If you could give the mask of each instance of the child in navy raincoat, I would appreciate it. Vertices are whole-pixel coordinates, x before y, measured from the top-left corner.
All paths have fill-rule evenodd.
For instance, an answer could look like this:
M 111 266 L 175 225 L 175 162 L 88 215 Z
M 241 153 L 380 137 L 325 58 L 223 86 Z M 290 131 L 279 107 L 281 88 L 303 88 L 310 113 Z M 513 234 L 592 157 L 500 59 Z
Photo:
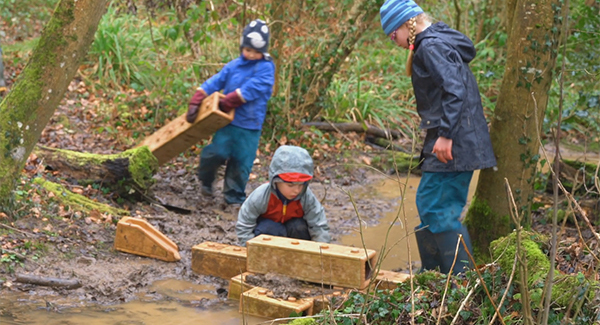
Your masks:
M 236 231 L 241 245 L 245 245 L 247 241 L 261 234 L 325 242 L 330 242 L 329 228 L 323 207 L 307 185 L 313 176 L 313 161 L 305 149 L 295 146 L 281 146 L 275 152 L 269 168 L 269 183 L 262 185 L 252 192 L 239 211 Z
M 420 128 L 427 130 L 421 154 L 422 177 L 418 188 L 416 201 L 421 223 L 416 229 L 416 238 L 422 262 L 423 269 L 439 269 L 444 273 L 460 273 L 470 262 L 464 247 L 460 247 L 454 268 L 452 268 L 458 236 L 462 235 L 469 249 L 471 244 L 467 229 L 461 222 L 460 218 L 467 199 L 469 186 L 474 170 L 494 167 L 496 162 L 476 80 L 469 67 L 469 62 L 474 58 L 476 53 L 473 43 L 468 37 L 440 22 L 432 24 L 431 20 L 413 0 L 387 0 L 380 10 L 382 29 L 397 45 L 410 50 L 406 73 L 411 76 L 417 105 L 417 111 L 421 119 Z
M 245 188 L 254 162 L 267 109 L 267 103 L 271 96 L 275 77 L 275 67 L 271 57 L 267 52 L 269 44 L 269 29 L 265 22 L 257 19 L 249 23 L 243 31 L 240 46 L 241 55 L 224 66 L 222 70 L 203 83 L 197 90 L 190 101 L 186 118 L 189 123 L 193 123 L 197 116 L 202 101 L 211 94 L 222 90 L 226 96 L 220 100 L 219 106 L 222 111 L 228 112 L 235 108 L 235 116 L 233 121 L 228 125 L 218 130 L 213 137 L 211 143 L 202 150 L 198 175 L 199 180 L 202 184 L 201 193 L 208 196 L 213 196 L 213 184 L 218 168 L 226 162 L 226 167 L 223 191 L 226 204 L 239 205 L 246 199 Z

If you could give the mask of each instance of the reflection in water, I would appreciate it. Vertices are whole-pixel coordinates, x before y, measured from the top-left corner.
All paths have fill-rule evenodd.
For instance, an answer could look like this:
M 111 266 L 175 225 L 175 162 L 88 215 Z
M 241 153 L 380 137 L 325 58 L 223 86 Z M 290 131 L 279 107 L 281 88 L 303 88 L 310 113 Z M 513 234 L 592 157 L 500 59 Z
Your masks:
M 420 223 L 415 202 L 416 193 L 420 179 L 419 177 L 411 177 L 398 180 L 387 179 L 374 186 L 374 192 L 379 196 L 386 199 L 396 199 L 397 203 L 394 209 L 387 212 L 377 225 L 373 227 L 362 227 L 362 239 L 357 228 L 354 234 L 341 237 L 342 244 L 363 247 L 363 242 L 367 248 L 376 250 L 381 257 L 385 245 L 385 253 L 379 269 L 386 270 L 395 270 L 400 269 L 407 270 L 410 265 L 409 261 L 420 261 L 417 245 L 413 230 Z M 468 201 L 469 203 L 475 190 L 479 172 L 476 171 L 470 184 Z M 404 201 L 401 201 L 401 191 L 406 186 Z

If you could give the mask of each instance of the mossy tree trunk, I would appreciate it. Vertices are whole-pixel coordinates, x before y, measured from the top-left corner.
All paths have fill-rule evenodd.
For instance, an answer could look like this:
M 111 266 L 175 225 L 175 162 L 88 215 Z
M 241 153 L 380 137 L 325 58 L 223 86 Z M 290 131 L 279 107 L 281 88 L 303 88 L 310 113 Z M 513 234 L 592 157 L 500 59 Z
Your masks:
M 320 112 L 327 97 L 327 90 L 334 76 L 339 70 L 342 64 L 352 51 L 354 46 L 366 30 L 372 26 L 372 21 L 379 14 L 379 10 L 385 0 L 361 0 L 354 3 L 346 16 L 346 20 L 339 33 L 333 38 L 326 41 L 313 49 L 312 53 L 307 53 L 306 57 L 310 58 L 303 66 L 294 68 L 295 73 L 291 87 L 291 98 L 296 98 L 299 105 L 296 109 L 305 112 L 311 119 Z M 295 64 L 293 61 L 287 64 Z M 340 6 L 344 5 L 340 2 Z
M 509 233 L 515 227 L 510 223 L 507 195 L 504 179 L 508 179 L 520 213 L 524 215 L 527 223 L 533 193 L 533 187 L 537 164 L 540 158 L 538 137 L 542 124 L 548 100 L 548 93 L 552 80 L 552 72 L 556 63 L 560 26 L 564 19 L 560 0 L 511 0 L 506 3 L 509 24 L 506 67 L 499 97 L 491 124 L 491 140 L 498 162 L 497 171 L 490 169 L 482 171 L 480 175 L 474 201 L 468 213 L 466 222 L 475 248 L 479 253 L 486 254 L 491 241 Z
M 34 153 L 41 159 L 47 167 L 57 171 L 64 176 L 76 180 L 79 185 L 100 183 L 119 192 L 129 193 L 133 190 L 140 191 L 145 194 L 154 183 L 153 175 L 158 171 L 158 161 L 147 146 L 137 147 L 117 154 L 103 155 L 36 146 Z
M 41 37 L 26 66 L 18 78 L 11 91 L 0 105 L 0 206 L 5 211 L 10 212 L 12 204 L 12 192 L 29 155 L 59 103 L 93 40 L 99 22 L 106 9 L 107 0 L 61 0 L 57 5 L 51 18 L 45 27 Z

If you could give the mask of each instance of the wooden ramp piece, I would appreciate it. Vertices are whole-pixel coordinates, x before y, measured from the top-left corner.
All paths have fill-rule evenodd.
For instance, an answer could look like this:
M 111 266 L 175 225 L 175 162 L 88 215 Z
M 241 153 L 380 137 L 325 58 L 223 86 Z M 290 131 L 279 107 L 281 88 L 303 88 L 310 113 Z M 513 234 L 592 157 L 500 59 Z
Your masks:
M 178 117 L 151 135 L 144 139 L 140 146 L 146 145 L 158 160 L 159 165 L 166 163 L 174 157 L 188 149 L 200 140 L 209 138 L 213 134 L 219 129 L 230 123 L 234 117 L 234 109 L 228 113 L 220 111 L 218 105 L 220 97 L 225 97 L 221 93 L 215 92 L 203 100 L 198 116 L 193 124 L 188 123 L 185 118 L 186 113 Z
M 256 287 L 245 292 L 241 295 L 239 311 L 241 313 L 260 317 L 275 318 L 282 318 L 291 316 L 293 312 L 302 316 L 312 315 L 313 302 L 313 298 L 298 299 L 291 297 L 287 300 L 278 299 L 269 297 L 269 290 L 262 288 Z
M 180 256 L 177 245 L 145 220 L 129 217 L 124 217 L 117 224 L 116 236 L 114 244 L 114 249 L 124 252 L 158 259 L 171 262 L 180 260 Z
M 247 258 L 247 271 L 262 274 L 273 272 L 293 278 L 315 283 L 320 283 L 353 288 L 363 289 L 369 284 L 372 270 L 375 265 L 376 252 L 374 250 L 351 247 L 283 237 L 260 235 L 247 242 L 248 253 Z
M 212 242 L 204 242 L 192 247 L 192 269 L 196 274 L 209 275 L 227 279 L 231 278 L 246 271 L 246 248 L 242 247 Z

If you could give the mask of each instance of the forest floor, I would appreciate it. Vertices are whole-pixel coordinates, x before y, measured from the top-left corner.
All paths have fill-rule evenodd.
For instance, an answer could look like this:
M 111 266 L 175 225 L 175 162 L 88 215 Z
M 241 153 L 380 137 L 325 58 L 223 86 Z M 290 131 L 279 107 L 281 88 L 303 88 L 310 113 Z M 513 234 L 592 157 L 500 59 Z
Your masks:
M 66 207 L 41 188 L 23 186 L 20 218 L 13 219 L 0 213 L 0 240 L 2 251 L 0 267 L 0 292 L 25 292 L 41 297 L 58 295 L 92 303 L 111 304 L 133 300 L 141 294 L 153 296 L 150 284 L 158 280 L 172 278 L 203 284 L 214 284 L 222 296 L 226 292 L 227 280 L 195 274 L 191 269 L 191 248 L 206 240 L 236 245 L 237 240 L 234 228 L 236 219 L 235 210 L 225 205 L 219 190 L 222 186 L 222 172 L 216 185 L 216 198 L 201 197 L 195 173 L 200 149 L 194 148 L 162 167 L 155 176 L 156 182 L 152 189 L 153 195 L 163 203 L 189 210 L 188 214 L 169 211 L 164 206 L 142 202 L 116 202 L 117 198 L 99 188 L 66 183 L 58 171 L 46 170 L 44 162 L 30 156 L 22 181 L 27 186 L 34 176 L 61 180 L 73 191 L 99 201 L 128 209 L 132 216 L 144 218 L 178 245 L 181 256 L 181 262 L 170 263 L 119 252 L 113 249 L 117 218 L 96 213 L 86 214 Z M 328 134 L 330 144 L 315 142 L 315 177 L 310 186 L 323 203 L 326 210 L 334 242 L 358 226 L 358 219 L 346 191 L 363 190 L 382 180 L 387 173 L 378 172 L 371 165 L 383 152 L 364 144 L 362 136 L 355 134 Z M 72 82 L 64 99 L 42 134 L 39 145 L 64 149 L 102 154 L 118 153 L 133 147 L 132 135 L 135 130 L 111 125 L 116 117 L 105 118 L 111 113 L 96 110 L 104 99 L 101 94 L 90 93 L 83 82 L 77 80 Z M 598 251 L 598 242 L 593 237 L 594 233 L 584 225 L 577 229 L 568 219 L 559 233 L 557 261 L 558 268 L 565 273 L 582 273 L 592 276 L 596 266 L 590 254 L 586 253 L 586 245 L 594 251 Z M 354 198 L 358 211 L 367 225 L 376 225 L 382 214 L 393 209 L 393 203 L 366 195 L 364 199 Z M 44 287 L 15 282 L 16 273 L 24 273 L 47 277 L 77 278 L 83 287 L 72 290 Z M 248 193 L 266 181 L 268 167 L 274 148 L 262 145 L 247 188 Z M 540 209 L 533 214 L 533 229 L 549 235 L 550 229 L 547 214 L 552 198 L 543 192 L 538 192 L 537 202 Z M 197 302 L 197 306 L 207 306 L 221 302 L 217 300 L 202 300 Z M 16 76 L 20 67 L 7 66 L 7 75 Z M 292 139 L 279 138 L 277 144 L 294 143 Z M 11 314 L 10 310 L 0 306 L 0 315 Z M 588 212 L 598 214 L 597 204 Z

